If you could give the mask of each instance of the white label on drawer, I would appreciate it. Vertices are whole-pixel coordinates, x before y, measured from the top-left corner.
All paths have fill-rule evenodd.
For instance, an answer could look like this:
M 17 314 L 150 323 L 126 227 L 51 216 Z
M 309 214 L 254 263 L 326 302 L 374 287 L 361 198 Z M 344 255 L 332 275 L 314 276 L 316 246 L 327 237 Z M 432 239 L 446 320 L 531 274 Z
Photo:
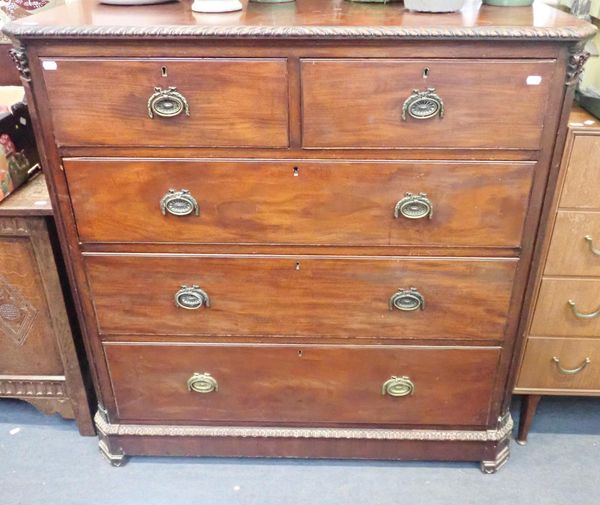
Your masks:
M 46 60 L 44 61 L 43 61 L 42 65 L 45 70 L 57 70 L 57 62 L 52 60 Z
M 531 75 L 527 77 L 526 81 L 527 85 L 537 85 L 541 84 L 542 80 L 542 77 L 537 75 Z

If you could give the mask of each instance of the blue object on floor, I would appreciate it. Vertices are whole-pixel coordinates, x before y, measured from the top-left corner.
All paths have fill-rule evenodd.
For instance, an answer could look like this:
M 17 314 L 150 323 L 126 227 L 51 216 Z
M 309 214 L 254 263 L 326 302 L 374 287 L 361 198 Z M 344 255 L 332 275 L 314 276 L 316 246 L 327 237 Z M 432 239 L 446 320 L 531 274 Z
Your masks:
M 42 415 L 26 403 L 10 400 L 0 400 L 0 505 L 226 505 L 233 504 L 262 505 L 515 505 L 600 505 L 600 398 L 562 398 L 543 397 L 535 417 L 527 446 L 522 447 L 513 442 L 511 461 L 495 475 L 483 475 L 475 463 L 451 463 L 198 458 L 134 457 L 123 468 L 113 468 L 99 455 L 96 438 L 79 436 L 74 422 Z M 518 422 L 518 400 L 513 407 L 513 416 Z

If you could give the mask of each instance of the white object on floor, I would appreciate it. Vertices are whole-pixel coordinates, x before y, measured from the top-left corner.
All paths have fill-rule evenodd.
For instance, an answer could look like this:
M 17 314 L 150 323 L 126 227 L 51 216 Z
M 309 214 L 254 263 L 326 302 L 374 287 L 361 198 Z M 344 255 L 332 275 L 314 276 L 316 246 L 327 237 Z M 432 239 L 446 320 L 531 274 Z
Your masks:
M 194 0 L 194 1 L 191 7 L 192 11 L 203 13 L 216 13 L 233 12 L 241 10 L 243 9 L 242 3 L 238 0 Z

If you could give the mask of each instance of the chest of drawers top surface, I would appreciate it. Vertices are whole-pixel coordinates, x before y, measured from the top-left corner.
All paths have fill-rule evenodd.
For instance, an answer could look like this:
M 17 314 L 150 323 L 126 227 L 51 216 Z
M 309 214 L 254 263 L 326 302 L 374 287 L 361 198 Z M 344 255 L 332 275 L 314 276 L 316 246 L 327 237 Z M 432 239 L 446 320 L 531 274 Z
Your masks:
M 189 2 L 125 9 L 85 1 L 72 8 L 55 9 L 4 28 L 22 46 L 14 53 L 35 111 L 61 233 L 101 403 L 98 421 L 103 452 L 118 463 L 120 454 L 204 454 L 491 459 L 484 467 L 493 469 L 507 459 L 508 390 L 527 280 L 561 122 L 583 62 L 581 41 L 593 34 L 594 27 L 540 3 L 525 9 L 498 9 L 471 2 L 458 14 L 432 15 L 410 13 L 400 5 L 363 5 L 341 0 L 300 0 L 287 4 L 245 3 L 243 12 L 214 16 L 191 13 Z

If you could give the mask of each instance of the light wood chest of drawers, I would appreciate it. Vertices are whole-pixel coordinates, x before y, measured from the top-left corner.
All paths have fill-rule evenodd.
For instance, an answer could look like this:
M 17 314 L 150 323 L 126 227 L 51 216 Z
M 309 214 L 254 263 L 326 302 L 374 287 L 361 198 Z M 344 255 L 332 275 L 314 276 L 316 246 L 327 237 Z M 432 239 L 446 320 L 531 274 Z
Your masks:
M 571 395 L 600 396 L 600 345 L 598 339 L 600 332 L 599 312 L 600 292 L 600 252 L 597 247 L 600 234 L 600 199 L 597 192 L 600 187 L 600 121 L 581 109 L 577 109 L 570 115 L 568 135 L 558 180 L 558 189 L 550 210 L 550 217 L 547 222 L 541 262 L 543 266 L 533 283 L 535 296 L 526 329 L 527 339 L 514 392 L 524 395 L 518 441 L 525 443 L 541 395 Z
M 249 4 L 243 14 L 222 17 L 192 16 L 186 4 L 136 9 L 136 19 L 120 19 L 121 10 L 85 2 L 74 15 L 58 9 L 5 29 L 22 47 L 15 53 L 34 105 L 60 222 L 101 404 L 96 418 L 102 452 L 116 465 L 128 454 L 157 454 L 477 460 L 490 473 L 507 460 L 511 419 L 507 414 L 520 319 L 545 193 L 552 190 L 572 90 L 585 59 L 579 43 L 595 31 L 591 26 L 542 5 L 518 13 L 471 4 L 462 14 L 440 17 L 409 14 L 398 5 L 383 9 L 337 1 L 299 0 L 291 6 Z M 476 21 L 464 25 L 465 11 Z

